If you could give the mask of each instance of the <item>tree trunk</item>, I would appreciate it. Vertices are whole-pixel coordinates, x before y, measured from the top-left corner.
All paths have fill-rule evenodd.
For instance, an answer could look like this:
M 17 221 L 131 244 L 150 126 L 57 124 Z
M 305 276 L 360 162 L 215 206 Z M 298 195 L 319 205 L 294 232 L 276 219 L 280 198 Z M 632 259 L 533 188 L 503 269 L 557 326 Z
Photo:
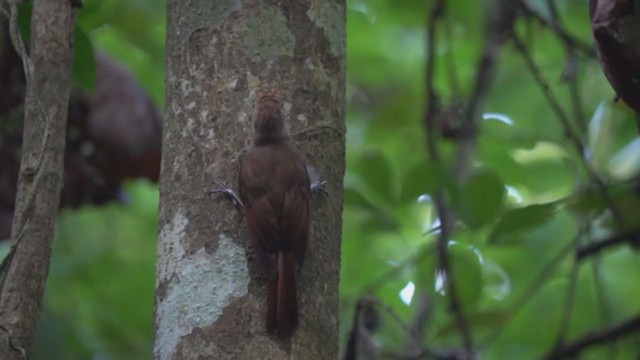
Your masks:
M 69 0 L 36 0 L 33 7 L 31 32 L 30 69 L 31 77 L 27 83 L 22 154 L 12 232 L 12 248 L 4 281 L 0 298 L 0 323 L 4 328 L 0 333 L 0 359 L 28 359 L 38 319 L 48 271 L 54 226 L 62 184 L 63 158 L 72 60 L 73 11 Z
M 164 131 L 161 180 L 155 319 L 154 359 L 335 359 L 338 355 L 338 291 L 344 158 L 345 1 L 320 1 L 316 0 L 191 2 L 168 0 L 166 91 L 166 121 Z M 278 90 L 284 100 L 287 125 L 310 164 L 315 165 L 328 185 L 329 197 L 312 199 L 312 224 L 304 265 L 297 279 L 300 315 L 300 326 L 291 339 L 282 340 L 266 335 L 265 324 L 267 278 L 253 255 L 242 215 L 223 197 L 208 197 L 207 190 L 214 188 L 213 180 L 220 180 L 236 188 L 240 158 L 250 142 L 253 106 L 256 91 L 265 88 Z

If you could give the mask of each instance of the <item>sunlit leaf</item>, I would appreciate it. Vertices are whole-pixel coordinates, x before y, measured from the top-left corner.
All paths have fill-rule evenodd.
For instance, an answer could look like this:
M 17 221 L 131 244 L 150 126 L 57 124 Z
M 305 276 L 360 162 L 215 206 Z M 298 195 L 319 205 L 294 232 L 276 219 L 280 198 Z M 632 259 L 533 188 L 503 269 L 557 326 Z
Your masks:
M 628 144 L 621 150 L 611 157 L 608 168 L 610 174 L 617 179 L 626 180 L 634 178 L 640 171 L 640 139 L 636 138 Z

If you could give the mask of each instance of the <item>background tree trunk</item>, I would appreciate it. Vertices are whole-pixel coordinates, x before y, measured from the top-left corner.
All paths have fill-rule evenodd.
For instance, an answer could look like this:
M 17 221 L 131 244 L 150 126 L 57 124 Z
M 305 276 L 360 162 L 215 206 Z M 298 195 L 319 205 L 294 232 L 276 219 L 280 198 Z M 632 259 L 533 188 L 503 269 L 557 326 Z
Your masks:
M 27 83 L 22 154 L 15 210 L 12 229 L 12 252 L 0 299 L 0 323 L 5 329 L 1 333 L 0 359 L 19 359 L 28 358 L 36 327 L 48 272 L 54 226 L 62 184 L 63 159 L 72 59 L 73 11 L 69 0 L 36 0 L 33 7 L 31 26 L 31 77 Z
M 166 116 L 161 177 L 154 350 L 154 359 L 189 359 L 196 358 L 231 359 L 335 359 L 338 355 L 338 290 L 344 157 L 345 1 L 317 1 L 313 0 L 188 2 L 168 0 L 166 91 Z M 276 88 L 283 96 L 288 127 L 308 160 L 328 183 L 329 197 L 312 200 L 312 225 L 305 263 L 298 279 L 301 324 L 291 340 L 281 341 L 268 336 L 265 330 L 266 281 L 263 272 L 254 259 L 242 215 L 224 198 L 209 198 L 206 193 L 215 178 L 236 188 L 240 157 L 250 142 L 253 105 L 256 89 Z

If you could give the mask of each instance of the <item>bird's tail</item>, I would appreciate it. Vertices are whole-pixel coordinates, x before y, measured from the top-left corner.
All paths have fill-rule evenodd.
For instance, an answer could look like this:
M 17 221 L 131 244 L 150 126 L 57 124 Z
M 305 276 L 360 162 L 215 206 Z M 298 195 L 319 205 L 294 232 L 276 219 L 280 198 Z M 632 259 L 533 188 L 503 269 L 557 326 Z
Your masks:
M 295 279 L 295 252 L 279 252 L 277 258 L 277 274 L 275 278 L 271 280 L 268 286 L 267 313 L 267 318 L 266 325 L 268 333 L 275 333 L 280 337 L 288 337 L 294 332 L 298 324 L 298 314 L 297 293 Z

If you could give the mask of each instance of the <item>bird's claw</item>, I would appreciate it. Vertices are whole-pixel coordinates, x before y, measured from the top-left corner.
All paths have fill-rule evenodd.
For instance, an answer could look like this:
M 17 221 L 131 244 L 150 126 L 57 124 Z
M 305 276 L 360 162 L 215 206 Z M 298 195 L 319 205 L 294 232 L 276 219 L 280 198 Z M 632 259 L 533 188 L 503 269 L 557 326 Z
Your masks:
M 317 195 L 321 193 L 328 196 L 330 194 L 329 193 L 326 186 L 328 182 L 319 180 L 311 183 L 310 188 L 312 193 Z
M 208 194 L 211 195 L 216 193 L 223 194 L 232 201 L 232 202 L 237 208 L 242 209 L 244 205 L 238 195 L 228 186 L 222 182 L 214 179 L 213 183 L 218 187 L 208 191 Z

